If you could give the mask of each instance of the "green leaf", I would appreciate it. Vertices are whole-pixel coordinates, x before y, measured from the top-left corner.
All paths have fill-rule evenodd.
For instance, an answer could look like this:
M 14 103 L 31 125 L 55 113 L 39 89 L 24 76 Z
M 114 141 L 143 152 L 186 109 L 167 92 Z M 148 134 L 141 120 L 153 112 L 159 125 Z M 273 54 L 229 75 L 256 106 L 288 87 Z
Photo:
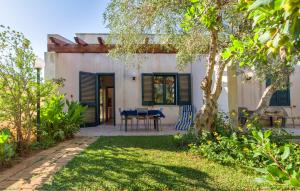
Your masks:
M 267 170 L 272 176 L 282 179 L 284 179 L 282 178 L 286 179 L 286 174 L 280 170 L 277 166 L 271 165 L 270 164 L 267 168 Z
M 300 181 L 297 177 L 293 177 L 289 180 L 289 184 L 296 187 L 300 187 Z
M 264 136 L 262 132 L 260 131 L 259 130 L 258 134 L 257 134 L 261 141 L 262 140 L 264 139 Z
M 281 34 L 277 33 L 274 39 L 272 44 L 275 48 L 278 47 L 280 39 L 280 35 Z
M 254 170 L 258 172 L 263 174 L 267 174 L 269 172 L 264 168 L 254 168 Z
M 299 40 L 300 36 L 300 18 L 295 17 L 293 21 L 293 24 L 291 32 L 293 36 L 294 41 L 295 40 Z
M 268 5 L 274 0 L 256 0 L 249 8 L 248 10 L 250 11 L 259 7 L 263 5 Z
M 265 33 L 260 36 L 258 40 L 263 43 L 267 42 L 271 37 L 269 31 L 266 31 Z
M 260 14 L 257 14 L 253 16 L 253 22 L 254 20 L 253 25 L 254 26 L 262 21 L 266 18 L 266 14 L 262 14 L 264 13 Z
M 264 138 L 268 138 L 272 135 L 272 131 L 270 130 L 268 130 L 264 132 Z
M 285 146 L 284 149 L 284 151 L 282 155 L 281 156 L 282 160 L 284 160 L 288 158 L 290 154 L 290 150 L 289 146 Z
M 282 5 L 284 1 L 285 0 L 275 0 L 274 3 L 274 10 L 281 10 L 282 9 Z
M 290 20 L 289 20 L 285 21 L 285 22 L 283 30 L 284 35 L 285 34 L 289 34 L 290 26 Z
M 232 54 L 230 50 L 225 50 L 222 54 L 222 58 L 225 59 L 230 58 L 228 57 L 232 56 Z

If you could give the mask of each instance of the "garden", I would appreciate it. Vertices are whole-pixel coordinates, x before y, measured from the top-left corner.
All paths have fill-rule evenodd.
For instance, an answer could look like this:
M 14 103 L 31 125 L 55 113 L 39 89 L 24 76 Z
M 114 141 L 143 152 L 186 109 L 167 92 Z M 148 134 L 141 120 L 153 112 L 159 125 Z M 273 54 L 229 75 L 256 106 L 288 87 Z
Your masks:
M 300 189 L 300 146 L 289 139 L 294 138 L 284 131 L 266 128 L 260 121 L 260 116 L 269 105 L 272 96 L 276 91 L 288 88 L 288 77 L 293 74 L 295 67 L 299 62 L 300 38 L 300 0 L 251 0 L 232 1 L 210 0 L 158 1 L 146 0 L 142 1 L 130 0 L 126 1 L 112 0 L 103 16 L 112 35 L 106 42 L 113 41 L 122 44 L 109 51 L 109 55 L 116 59 L 120 58 L 126 63 L 132 55 L 144 51 L 142 46 L 150 41 L 143 35 L 151 33 L 159 34 L 159 43 L 169 48 L 176 48 L 178 68 L 182 69 L 197 59 L 200 54 L 208 54 L 206 72 L 201 85 L 203 107 L 196 114 L 193 126 L 187 132 L 172 136 L 142 137 L 101 137 L 71 161 L 42 186 L 42 190 L 253 190 L 257 189 L 270 190 L 286 189 L 295 190 Z M 21 33 L 0 25 L 0 170 L 12 166 L 19 158 L 54 145 L 65 140 L 73 138 L 83 122 L 83 114 L 86 109 L 77 100 L 67 100 L 65 95 L 59 94 L 59 88 L 65 84 L 63 79 L 39 80 L 40 71 L 35 69 L 36 59 L 28 39 Z M 247 119 L 245 124 L 239 124 L 237 110 L 222 114 L 218 109 L 218 103 L 222 90 L 222 80 L 226 68 L 234 70 L 237 76 L 240 72 L 246 79 L 248 70 L 255 73 L 255 78 L 261 83 L 268 79 L 271 83 L 264 91 L 254 113 L 243 112 Z

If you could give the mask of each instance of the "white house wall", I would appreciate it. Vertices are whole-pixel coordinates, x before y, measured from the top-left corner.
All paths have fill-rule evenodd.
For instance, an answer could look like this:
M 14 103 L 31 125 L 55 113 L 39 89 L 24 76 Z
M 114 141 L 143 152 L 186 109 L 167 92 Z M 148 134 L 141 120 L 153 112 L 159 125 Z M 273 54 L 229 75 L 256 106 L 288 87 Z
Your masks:
M 199 109 L 202 105 L 202 92 L 200 89 L 200 83 L 205 73 L 205 57 L 203 56 L 195 63 L 186 67 L 184 71 L 178 71 L 176 67 L 176 54 L 143 54 L 137 56 L 137 60 L 140 64 L 136 72 L 137 76 L 135 81 L 130 78 L 128 74 L 130 70 L 126 68 L 126 65 L 110 58 L 107 54 L 93 53 L 57 53 L 47 52 L 45 55 L 45 60 L 46 64 L 45 69 L 45 79 L 62 78 L 66 79 L 64 87 L 59 91 L 66 94 L 68 99 L 71 99 L 71 94 L 75 100 L 79 99 L 79 71 L 95 73 L 115 73 L 115 93 L 116 123 L 120 124 L 120 116 L 118 112 L 118 108 L 124 109 L 142 107 L 141 76 L 142 73 L 178 73 L 191 73 L 192 79 L 192 93 L 193 91 L 192 100 L 194 105 Z M 153 108 L 163 108 L 163 113 L 167 116 L 162 122 L 165 124 L 175 124 L 178 118 L 179 106 L 162 106 L 158 105 Z

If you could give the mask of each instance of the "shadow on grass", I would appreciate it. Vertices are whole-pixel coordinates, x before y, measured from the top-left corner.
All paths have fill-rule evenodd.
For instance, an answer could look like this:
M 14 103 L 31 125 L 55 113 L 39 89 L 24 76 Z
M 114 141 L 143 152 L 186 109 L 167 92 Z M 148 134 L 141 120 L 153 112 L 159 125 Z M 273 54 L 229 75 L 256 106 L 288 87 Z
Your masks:
M 219 188 L 214 188 L 210 187 L 208 182 L 209 176 L 200 170 L 180 165 L 180 161 L 175 163 L 171 162 L 170 157 L 173 157 L 176 162 L 176 148 L 172 142 L 172 137 L 165 137 L 102 137 L 88 148 L 87 150 L 76 157 L 63 169 L 53 177 L 52 181 L 46 184 L 41 188 L 44 190 L 71 190 L 75 189 L 82 190 L 193 190 L 197 189 L 210 190 L 222 190 Z

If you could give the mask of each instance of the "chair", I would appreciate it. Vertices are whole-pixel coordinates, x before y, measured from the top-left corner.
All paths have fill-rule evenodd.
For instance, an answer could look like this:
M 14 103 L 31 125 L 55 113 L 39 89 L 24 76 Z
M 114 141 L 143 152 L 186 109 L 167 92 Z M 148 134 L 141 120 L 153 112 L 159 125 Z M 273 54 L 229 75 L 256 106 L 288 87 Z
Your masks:
M 139 121 L 144 121 L 145 128 L 147 129 L 148 127 L 149 118 L 148 113 L 148 109 L 146 108 L 138 108 L 136 109 L 137 113 L 136 119 L 137 121 L 137 126 L 136 128 L 140 127 L 139 126 Z
M 193 124 L 194 108 L 192 105 L 182 105 L 184 106 L 180 106 L 179 111 L 179 118 L 176 124 L 176 130 L 188 130 L 192 125 Z
M 126 119 L 124 115 L 121 115 L 122 111 L 120 107 L 119 109 L 119 113 L 121 118 L 121 122 L 120 129 L 121 130 L 123 125 L 123 121 L 125 121 Z M 131 122 L 131 129 L 133 125 L 133 117 L 129 116 L 127 117 L 127 123 L 129 119 Z
M 157 126 L 158 130 L 162 127 L 161 123 L 162 123 L 161 117 L 159 116 L 149 116 L 149 125 L 151 129 L 151 121 L 153 120 L 154 121 L 157 117 L 158 119 L 158 128 Z M 162 113 L 163 112 L 163 108 L 161 108 L 158 110 Z

